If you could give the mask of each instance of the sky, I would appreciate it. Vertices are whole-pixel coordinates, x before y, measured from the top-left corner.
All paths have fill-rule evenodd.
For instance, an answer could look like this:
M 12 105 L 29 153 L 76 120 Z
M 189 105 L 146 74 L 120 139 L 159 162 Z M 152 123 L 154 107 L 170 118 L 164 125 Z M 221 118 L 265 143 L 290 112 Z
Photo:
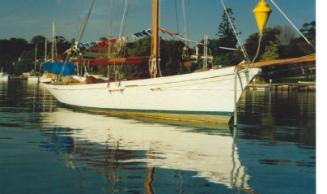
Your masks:
M 56 30 L 57 34 L 63 36 L 67 39 L 77 38 L 80 25 L 86 16 L 91 0 L 1 0 L 0 5 L 0 39 L 6 39 L 12 37 L 16 37 L 23 38 L 29 41 L 34 35 L 41 35 L 49 38 L 51 35 L 51 27 L 53 20 L 56 24 Z M 185 0 L 186 4 L 186 12 L 187 18 L 186 22 L 187 33 L 189 38 L 195 40 L 200 40 L 206 33 L 210 38 L 214 38 L 223 14 L 223 8 L 219 0 Z M 129 3 L 124 35 L 130 35 L 151 27 L 151 0 L 128 0 Z M 259 0 L 225 0 L 226 4 L 233 9 L 237 30 L 242 32 L 241 37 L 244 40 L 251 34 L 258 31 L 252 11 Z M 89 42 L 98 40 L 98 37 L 107 36 L 108 32 L 109 14 L 109 0 L 97 0 L 86 29 L 82 42 Z M 299 29 L 306 22 L 315 20 L 315 0 L 274 0 L 287 14 Z M 182 0 L 160 0 L 160 26 L 171 31 L 184 34 L 184 22 L 182 8 Z M 113 0 L 113 23 L 112 27 L 114 35 L 118 35 L 122 16 L 123 4 L 123 0 Z M 273 11 L 268 22 L 268 26 L 284 25 L 288 25 L 286 21 L 272 4 L 269 3 Z

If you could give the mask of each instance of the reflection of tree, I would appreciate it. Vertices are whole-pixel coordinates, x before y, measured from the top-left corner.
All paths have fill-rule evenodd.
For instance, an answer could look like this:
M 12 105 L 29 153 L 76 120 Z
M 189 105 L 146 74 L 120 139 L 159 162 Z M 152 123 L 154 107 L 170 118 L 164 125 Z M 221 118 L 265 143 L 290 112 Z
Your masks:
M 302 92 L 282 91 L 267 93 L 269 92 L 252 91 L 246 90 L 242 96 L 239 104 L 240 106 L 240 118 L 241 123 L 251 124 L 256 127 L 247 127 L 240 129 L 244 131 L 243 138 L 263 138 L 275 141 L 282 141 L 301 142 L 305 145 L 315 145 L 315 92 Z M 252 99 L 254 95 L 256 99 Z M 269 96 L 271 100 L 269 103 Z

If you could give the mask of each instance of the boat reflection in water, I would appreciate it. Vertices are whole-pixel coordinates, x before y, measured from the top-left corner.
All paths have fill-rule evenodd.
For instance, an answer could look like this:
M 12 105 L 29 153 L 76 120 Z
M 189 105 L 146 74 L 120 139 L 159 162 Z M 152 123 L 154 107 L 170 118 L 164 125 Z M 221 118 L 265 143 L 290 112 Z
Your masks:
M 225 129 L 206 132 L 193 128 L 174 126 L 170 125 L 147 123 L 134 120 L 130 120 L 78 112 L 63 108 L 59 108 L 54 112 L 50 112 L 42 114 L 44 129 L 43 134 L 48 135 L 52 139 L 48 145 L 42 145 L 48 149 L 53 149 L 65 151 L 66 165 L 75 168 L 78 162 L 92 166 L 106 174 L 107 178 L 118 181 L 115 174 L 123 174 L 118 172 L 121 167 L 131 166 L 140 168 L 144 167 L 144 188 L 147 193 L 153 193 L 152 187 L 155 182 L 160 182 L 160 177 L 155 175 L 157 169 L 175 170 L 185 172 L 192 172 L 191 179 L 205 179 L 205 182 L 221 186 L 228 190 L 239 190 L 244 191 L 251 190 L 248 185 L 249 175 L 246 174 L 246 170 L 240 161 L 235 141 L 229 130 Z M 162 184 L 169 184 L 166 178 Z

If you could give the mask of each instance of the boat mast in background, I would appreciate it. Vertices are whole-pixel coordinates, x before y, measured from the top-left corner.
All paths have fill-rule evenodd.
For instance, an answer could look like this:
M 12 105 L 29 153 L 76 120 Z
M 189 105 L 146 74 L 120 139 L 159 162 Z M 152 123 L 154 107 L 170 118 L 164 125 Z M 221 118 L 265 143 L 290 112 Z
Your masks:
M 48 43 L 47 45 L 47 40 L 45 37 L 44 48 L 44 62 L 48 61 L 47 60 L 47 49 Z
M 35 47 L 34 58 L 34 74 L 36 71 L 38 59 L 38 52 L 37 43 L 35 43 Z
M 204 62 L 203 63 L 203 68 L 204 70 L 208 69 L 208 37 L 206 34 L 204 37 L 204 43 L 203 48 L 204 46 L 203 58 Z
M 57 51 L 56 46 L 56 37 L 55 32 L 56 34 L 55 29 L 55 22 L 53 22 L 52 25 L 52 42 L 51 57 L 51 61 L 54 62 L 56 57 L 57 57 L 56 55 Z

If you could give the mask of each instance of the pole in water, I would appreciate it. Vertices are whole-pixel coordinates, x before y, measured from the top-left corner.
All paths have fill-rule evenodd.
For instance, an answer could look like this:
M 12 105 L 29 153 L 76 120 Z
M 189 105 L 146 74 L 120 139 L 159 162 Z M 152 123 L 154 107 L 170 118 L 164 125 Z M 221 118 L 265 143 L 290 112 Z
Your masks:
M 237 71 L 237 67 L 235 67 L 234 74 L 234 127 L 236 127 L 238 122 L 237 115 L 237 77 L 238 79 Z

